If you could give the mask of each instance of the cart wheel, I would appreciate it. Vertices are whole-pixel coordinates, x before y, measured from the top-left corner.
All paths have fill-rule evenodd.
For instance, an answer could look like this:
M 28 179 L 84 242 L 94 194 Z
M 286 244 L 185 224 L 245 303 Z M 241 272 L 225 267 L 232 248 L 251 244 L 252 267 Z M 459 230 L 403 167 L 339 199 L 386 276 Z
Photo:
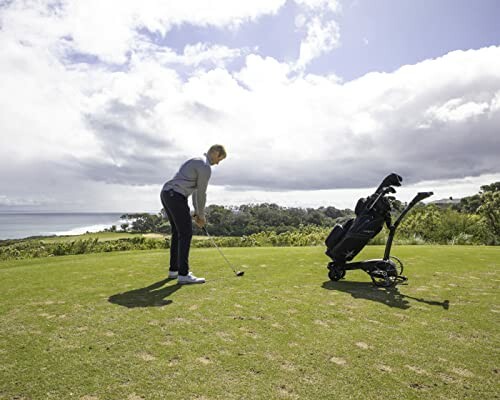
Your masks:
M 390 256 L 390 259 L 394 262 L 398 276 L 403 274 L 403 265 L 402 261 L 398 258 L 394 256 Z
M 371 279 L 375 286 L 380 287 L 390 287 L 395 285 L 398 281 L 398 272 L 396 268 L 392 263 L 385 262 L 379 266 L 382 268 L 378 268 L 370 273 Z
M 345 277 L 346 272 L 344 269 L 340 268 L 332 268 L 331 270 L 330 268 L 328 275 L 329 279 L 333 281 L 337 281 Z

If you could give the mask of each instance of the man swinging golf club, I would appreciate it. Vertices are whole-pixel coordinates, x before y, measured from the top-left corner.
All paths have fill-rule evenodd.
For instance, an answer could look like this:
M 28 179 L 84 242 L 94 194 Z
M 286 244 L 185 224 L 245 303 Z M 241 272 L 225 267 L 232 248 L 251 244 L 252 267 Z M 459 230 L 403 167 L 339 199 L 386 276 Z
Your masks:
M 191 241 L 193 233 L 191 217 L 201 229 L 205 226 L 206 220 L 204 212 L 206 201 L 206 192 L 211 173 L 211 165 L 218 165 L 226 156 L 226 152 L 223 146 L 217 144 L 210 147 L 204 158 L 194 158 L 184 162 L 173 178 L 165 183 L 161 192 L 161 201 L 172 228 L 172 234 L 170 250 L 170 265 L 168 278 L 177 279 L 179 284 L 193 284 L 204 283 L 205 279 L 194 276 L 189 270 L 189 254 Z M 191 194 L 194 210 L 193 218 L 191 216 L 187 199 Z

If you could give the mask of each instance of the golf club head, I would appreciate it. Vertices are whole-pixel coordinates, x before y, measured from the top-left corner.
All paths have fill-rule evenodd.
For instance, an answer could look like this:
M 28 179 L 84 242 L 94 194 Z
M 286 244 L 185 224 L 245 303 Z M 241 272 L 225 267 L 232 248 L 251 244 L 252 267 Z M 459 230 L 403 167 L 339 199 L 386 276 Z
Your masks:
M 245 272 L 243 271 L 238 271 L 237 273 L 236 271 L 236 276 L 241 277 L 239 276 L 243 276 Z

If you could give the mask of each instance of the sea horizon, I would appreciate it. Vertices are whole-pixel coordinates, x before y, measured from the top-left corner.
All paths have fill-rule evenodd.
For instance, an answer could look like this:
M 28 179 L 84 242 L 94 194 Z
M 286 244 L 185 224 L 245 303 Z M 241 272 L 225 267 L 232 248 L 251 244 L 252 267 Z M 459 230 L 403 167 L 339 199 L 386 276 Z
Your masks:
M 120 230 L 120 225 L 128 221 L 119 217 L 125 214 L 137 214 L 137 212 L 94 212 L 44 211 L 24 210 L 20 211 L 8 210 L 10 211 L 0 210 L 0 240 L 19 239 L 42 236 L 67 236 L 84 234 L 88 232 L 100 232 L 110 228 L 114 225 Z

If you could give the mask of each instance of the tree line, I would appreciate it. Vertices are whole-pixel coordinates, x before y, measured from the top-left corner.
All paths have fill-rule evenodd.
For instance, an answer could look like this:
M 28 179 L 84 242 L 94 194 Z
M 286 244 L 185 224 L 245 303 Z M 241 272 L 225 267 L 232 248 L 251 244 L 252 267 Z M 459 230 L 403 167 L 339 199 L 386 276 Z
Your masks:
M 213 205 L 207 206 L 205 212 L 210 233 L 215 236 L 246 236 L 261 232 L 273 231 L 279 234 L 306 226 L 331 227 L 340 219 L 352 217 L 354 213 L 350 209 L 340 210 L 334 207 L 304 208 L 289 208 L 270 203 L 229 206 Z M 124 214 L 120 218 L 129 221 L 121 225 L 122 230 L 138 233 L 152 232 L 169 234 L 171 230 L 168 220 L 162 217 L 161 212 L 157 214 L 140 213 L 136 214 Z M 203 235 L 202 231 L 195 226 L 195 234 Z
M 417 206 L 404 220 L 397 234 L 403 237 L 416 237 L 427 243 L 450 244 L 475 244 L 496 245 L 500 244 L 500 181 L 487 185 L 481 186 L 479 193 L 472 196 L 462 198 L 458 204 L 441 205 L 431 204 Z

